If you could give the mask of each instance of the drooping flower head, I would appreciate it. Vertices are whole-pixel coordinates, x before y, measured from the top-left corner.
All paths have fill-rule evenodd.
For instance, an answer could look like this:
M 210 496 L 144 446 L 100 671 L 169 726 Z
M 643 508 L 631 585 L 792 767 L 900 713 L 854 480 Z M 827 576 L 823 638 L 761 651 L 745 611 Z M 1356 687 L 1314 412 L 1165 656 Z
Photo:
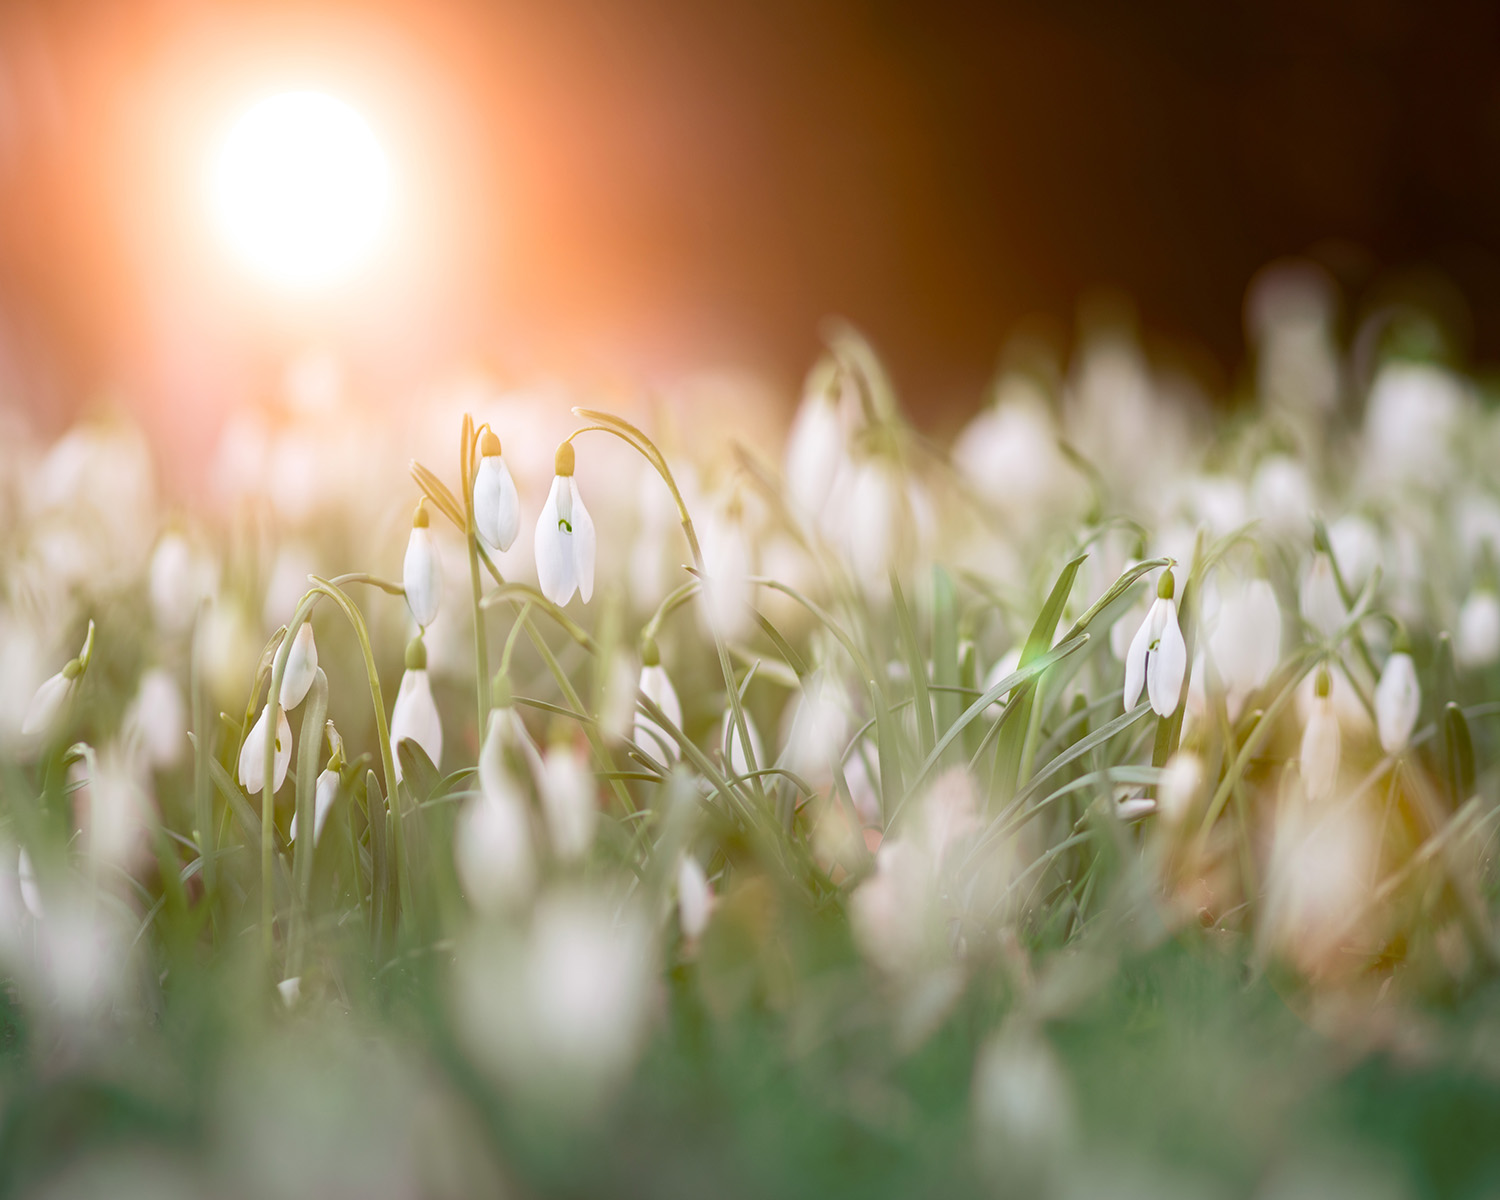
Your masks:
M 478 532 L 488 545 L 502 552 L 509 550 L 519 531 L 520 509 L 517 491 L 511 474 L 503 458 L 500 439 L 490 429 L 485 429 L 480 441 L 480 462 L 475 475 L 473 490 L 474 519 Z
M 420 501 L 413 516 L 413 525 L 403 564 L 403 581 L 407 603 L 414 619 L 419 626 L 425 629 L 436 618 L 442 593 L 442 577 L 436 550 L 432 542 L 428 516 L 424 503 Z
M 576 591 L 585 603 L 591 599 L 593 589 L 596 548 L 595 527 L 580 495 L 574 474 L 575 454 L 571 443 L 565 442 L 558 447 L 555 459 L 555 475 L 549 495 L 538 520 L 535 541 L 539 588 L 547 599 L 560 606 L 567 605 Z
M 1169 717 L 1176 711 L 1187 666 L 1186 647 L 1179 625 L 1174 597 L 1175 583 L 1170 567 L 1163 571 L 1158 583 L 1157 596 L 1131 643 L 1127 654 L 1123 699 L 1126 710 L 1134 708 L 1144 687 L 1154 712 L 1161 717 Z
M 252 797 L 265 789 L 265 758 L 269 711 L 269 704 L 263 707 L 259 717 L 242 746 L 238 764 L 238 778 L 245 791 Z M 273 763 L 273 792 L 279 791 L 285 780 L 291 760 L 292 735 L 285 709 L 278 706 Z
M 1381 748 L 1388 754 L 1397 754 L 1408 746 L 1421 707 L 1421 692 L 1413 660 L 1402 638 L 1384 666 L 1373 697 Z
M 427 669 L 427 656 L 423 639 L 419 636 L 411 639 L 406 652 L 406 667 L 391 717 L 390 738 L 393 750 L 398 750 L 402 740 L 411 740 L 421 747 L 434 764 L 441 764 L 443 734 L 440 717 L 432 693 Z M 397 782 L 403 777 L 400 758 L 397 752 L 394 765 Z
M 288 710 L 295 709 L 307 695 L 318 669 L 318 658 L 311 622 L 304 622 L 298 629 L 291 645 L 283 672 L 280 699 L 281 709 Z
M 1299 766 L 1307 799 L 1312 802 L 1325 799 L 1334 792 L 1337 782 L 1341 758 L 1341 733 L 1336 711 L 1331 699 L 1332 679 L 1326 667 L 1319 667 L 1314 686 L 1315 699 L 1305 727 L 1300 749 Z
M 679 698 L 661 662 L 659 650 L 654 640 L 648 637 L 642 639 L 639 690 L 660 709 L 670 724 L 680 729 L 683 715 Z M 669 765 L 678 759 L 680 752 L 678 745 L 672 734 L 638 706 L 634 721 L 634 740 L 640 749 Z

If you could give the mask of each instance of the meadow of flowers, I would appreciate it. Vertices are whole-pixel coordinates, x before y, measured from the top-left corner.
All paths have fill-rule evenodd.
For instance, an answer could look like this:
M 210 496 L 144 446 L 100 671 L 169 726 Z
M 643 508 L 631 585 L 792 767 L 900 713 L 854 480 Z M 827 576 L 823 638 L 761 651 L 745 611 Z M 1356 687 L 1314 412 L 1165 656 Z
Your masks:
M 325 361 L 298 363 L 276 404 L 230 420 L 201 504 L 162 503 L 152 448 L 118 413 L 92 417 L 45 445 L 12 416 L 4 444 L 0 596 L 0 1192 L 76 1196 L 842 1195 L 1481 1196 L 1500 1190 L 1496 738 L 1500 701 L 1500 413 L 1418 313 L 1386 314 L 1350 331 L 1316 271 L 1291 265 L 1265 274 L 1249 301 L 1255 370 L 1231 396 L 1200 398 L 1118 329 L 1082 339 L 1070 361 L 1017 358 L 950 445 L 917 431 L 869 342 L 835 325 L 776 453 L 668 399 L 620 413 L 585 396 L 471 383 L 396 414 L 364 413 Z

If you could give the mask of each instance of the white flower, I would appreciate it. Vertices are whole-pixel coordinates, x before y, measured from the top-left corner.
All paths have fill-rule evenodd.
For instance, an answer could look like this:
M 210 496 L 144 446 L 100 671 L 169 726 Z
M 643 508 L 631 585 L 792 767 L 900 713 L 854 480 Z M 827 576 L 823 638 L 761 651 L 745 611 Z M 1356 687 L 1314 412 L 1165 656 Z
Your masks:
M 19 890 L 24 907 L 33 918 L 40 921 L 44 918 L 44 907 L 34 865 L 28 850 L 23 847 L 19 852 L 17 866 L 17 878 Z
M 411 740 L 422 748 L 435 766 L 441 762 L 443 739 L 441 720 L 432 693 L 426 665 L 426 650 L 420 636 L 408 643 L 406 666 L 392 713 L 389 733 L 393 751 L 398 751 L 401 741 Z M 399 783 L 403 774 L 398 752 L 395 758 L 395 776 Z
M 285 710 L 295 709 L 306 696 L 318 669 L 318 658 L 311 622 L 304 622 L 296 632 L 283 671 L 280 698 L 281 707 Z
M 681 730 L 683 716 L 680 702 L 671 682 L 660 662 L 654 642 L 643 646 L 642 656 L 643 664 L 640 674 L 639 690 L 660 709 L 671 725 Z M 677 760 L 680 750 L 674 737 L 642 709 L 638 707 L 634 720 L 634 741 L 641 750 L 669 765 Z
M 257 721 L 246 738 L 241 750 L 238 763 L 238 778 L 243 788 L 251 796 L 261 793 L 265 786 L 264 762 L 265 758 L 269 704 L 263 708 Z M 292 734 L 285 710 L 278 708 L 273 764 L 273 793 L 279 790 L 286 778 L 291 758 Z
M 500 440 L 492 431 L 486 430 L 481 440 L 481 460 L 475 475 L 473 494 L 474 517 L 478 532 L 488 545 L 502 552 L 508 551 L 519 533 L 520 511 L 518 494 L 509 469 L 502 456 Z
M 1157 788 L 1157 809 L 1167 822 L 1174 823 L 1188 815 L 1203 785 L 1205 773 L 1202 759 L 1192 751 L 1180 750 L 1167 761 Z
M 67 668 L 44 681 L 34 694 L 21 726 L 22 735 L 28 737 L 40 737 L 49 736 L 55 732 L 76 689 L 79 672 L 74 669 L 76 663 L 70 662 Z
M 1175 584 L 1170 568 L 1164 570 L 1158 584 L 1158 594 L 1130 645 L 1126 660 L 1123 700 L 1127 711 L 1135 707 L 1144 687 L 1154 711 L 1161 717 L 1169 717 L 1176 711 L 1187 666 L 1186 646 L 1178 623 L 1174 595 Z
M 148 588 L 154 618 L 159 628 L 168 633 L 181 633 L 192 624 L 201 600 L 212 594 L 217 584 L 217 571 L 212 561 L 196 553 L 182 533 L 168 532 L 161 537 L 153 551 L 148 570 Z
M 1421 702 L 1421 693 L 1414 663 L 1409 653 L 1397 651 L 1387 659 L 1374 694 L 1374 702 L 1381 745 L 1387 754 L 1396 754 L 1407 747 L 1418 716 Z
M 328 816 L 337 797 L 340 784 L 340 776 L 338 771 L 331 767 L 324 770 L 316 779 L 314 806 L 314 825 L 313 844 L 317 845 Z M 297 817 L 294 812 L 289 831 L 289 840 L 296 841 L 298 825 Z
M 679 919 L 684 939 L 690 943 L 698 941 L 706 929 L 714 902 L 714 894 L 702 867 L 694 857 L 686 854 L 680 862 L 677 881 Z
M 832 359 L 824 359 L 815 367 L 808 380 L 802 401 L 787 437 L 786 486 L 793 505 L 804 517 L 818 518 L 822 512 L 844 463 L 846 450 L 843 422 L 838 408 L 837 391 L 840 370 Z
M 1431 488 L 1445 479 L 1451 470 L 1454 433 L 1470 401 L 1466 383 L 1450 372 L 1436 365 L 1397 361 L 1383 365 L 1373 384 L 1367 402 L 1364 425 L 1367 452 L 1363 463 L 1372 487 L 1381 488 L 1404 481 Z
M 752 768 L 744 750 L 732 710 L 726 710 L 720 733 L 719 743 L 722 757 L 733 775 L 740 776 L 748 775 Z M 757 728 L 749 712 L 743 713 L 753 759 L 759 768 L 766 764 L 762 742 Z
M 1350 513 L 1338 519 L 1328 529 L 1328 538 L 1332 554 L 1346 586 L 1356 595 L 1365 585 L 1382 559 L 1381 537 L 1378 528 L 1366 517 L 1357 513 Z
M 754 621 L 751 606 L 752 542 L 747 532 L 741 504 L 736 497 L 721 508 L 715 506 L 699 524 L 698 530 L 706 574 L 702 582 L 703 607 L 699 611 L 707 621 L 706 630 L 718 629 L 725 639 L 743 638 Z
M 171 673 L 161 667 L 154 667 L 142 674 L 136 695 L 125 715 L 124 728 L 126 736 L 142 748 L 149 763 L 154 767 L 167 768 L 177 765 L 188 745 L 186 708 L 179 685 Z
M 437 614 L 442 593 L 442 575 L 440 565 L 429 527 L 429 520 L 424 504 L 419 503 L 413 519 L 413 526 L 403 564 L 403 583 L 407 602 L 414 619 L 419 626 L 424 628 L 432 623 Z
M 1458 616 L 1454 642 L 1455 657 L 1460 665 L 1472 668 L 1487 666 L 1500 659 L 1500 598 L 1490 587 L 1480 586 L 1473 589 L 1463 603 Z
M 560 606 L 567 605 L 576 591 L 585 604 L 590 600 L 593 590 L 596 549 L 596 536 L 594 524 L 581 498 L 574 474 L 575 457 L 571 443 L 564 442 L 557 450 L 555 464 L 556 472 L 551 489 L 538 521 L 535 539 L 536 563 L 540 590 L 547 599 Z
M 598 817 L 594 776 L 575 748 L 566 744 L 553 744 L 546 753 L 540 788 L 543 812 L 554 853 L 563 861 L 574 861 L 583 857 L 592 845 Z
M 277 985 L 277 990 L 285 1007 L 289 1009 L 295 1007 L 301 996 L 300 976 L 293 976 L 280 981 Z
M 1285 455 L 1278 454 L 1267 457 L 1256 468 L 1250 487 L 1251 509 L 1273 536 L 1292 537 L 1305 534 L 1310 525 L 1310 515 L 1315 505 L 1313 488 L 1305 467 L 1297 461 Z
M 1309 626 L 1325 637 L 1330 637 L 1342 626 L 1348 614 L 1334 574 L 1332 561 L 1326 553 L 1314 553 L 1302 580 L 1299 596 L 1299 611 Z
M 1330 696 L 1331 681 L 1326 668 L 1320 668 L 1316 684 L 1315 699 L 1305 727 L 1300 749 L 1299 766 L 1306 796 L 1311 802 L 1324 799 L 1333 793 L 1337 783 L 1341 757 L 1341 734 L 1338 718 Z
M 784 765 L 816 786 L 826 783 L 832 778 L 834 767 L 844 753 L 849 737 L 849 718 L 842 688 L 825 667 L 814 672 L 805 680 L 797 703 L 783 724 Z
M 128 748 L 115 743 L 106 747 L 90 761 L 88 770 L 80 762 L 77 776 L 69 779 L 78 785 L 73 797 L 77 819 L 89 857 L 97 867 L 111 866 L 127 872 L 148 857 L 150 845 L 148 835 L 155 818 L 153 803 L 149 797 L 139 757 Z
M 1056 517 L 1058 505 L 1066 501 L 1077 478 L 1058 448 L 1058 431 L 1043 390 L 1024 375 L 1010 376 L 998 387 L 994 402 L 977 414 L 960 434 L 953 447 L 952 458 L 969 483 L 990 505 L 1004 512 L 1009 520 L 1035 525 Z
M 856 466 L 847 501 L 849 518 L 846 530 L 847 549 L 850 565 L 857 579 L 872 594 L 883 597 L 889 589 L 888 571 L 901 559 L 911 519 L 908 500 L 896 467 L 881 456 L 870 456 Z
M 1212 623 L 1212 629 L 1207 639 L 1209 655 L 1225 687 L 1229 717 L 1234 720 L 1247 696 L 1266 684 L 1280 661 L 1282 626 L 1279 604 L 1274 590 L 1265 579 L 1256 579 L 1223 595 Z
M 536 865 L 526 801 L 504 761 L 502 723 L 492 718 L 479 761 L 480 792 L 460 811 L 454 831 L 455 863 L 461 883 L 472 904 L 484 912 L 515 905 L 530 896 L 535 882 Z

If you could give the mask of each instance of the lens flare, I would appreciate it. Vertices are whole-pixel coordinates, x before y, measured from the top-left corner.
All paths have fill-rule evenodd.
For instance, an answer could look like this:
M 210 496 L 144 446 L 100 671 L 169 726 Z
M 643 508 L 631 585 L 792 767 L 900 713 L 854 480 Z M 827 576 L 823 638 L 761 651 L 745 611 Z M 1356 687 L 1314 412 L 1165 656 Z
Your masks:
M 254 105 L 237 120 L 219 150 L 212 176 L 213 205 L 219 226 L 234 252 L 249 268 L 276 284 L 302 289 L 330 284 L 347 277 L 372 254 L 387 224 L 390 204 L 390 174 L 387 158 L 370 127 L 352 107 L 331 96 L 310 90 L 277 94 Z

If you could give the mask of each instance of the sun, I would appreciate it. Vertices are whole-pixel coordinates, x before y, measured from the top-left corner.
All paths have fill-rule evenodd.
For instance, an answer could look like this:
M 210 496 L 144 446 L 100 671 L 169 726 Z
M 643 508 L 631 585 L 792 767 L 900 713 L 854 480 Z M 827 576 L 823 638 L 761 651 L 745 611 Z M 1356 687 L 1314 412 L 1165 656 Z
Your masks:
M 222 143 L 212 169 L 212 198 L 216 219 L 229 244 L 248 267 L 274 283 L 298 289 L 314 288 L 342 281 L 372 255 L 389 220 L 390 171 L 386 155 L 368 124 L 351 106 L 332 96 L 312 90 L 276 94 L 253 105 L 238 118 Z

